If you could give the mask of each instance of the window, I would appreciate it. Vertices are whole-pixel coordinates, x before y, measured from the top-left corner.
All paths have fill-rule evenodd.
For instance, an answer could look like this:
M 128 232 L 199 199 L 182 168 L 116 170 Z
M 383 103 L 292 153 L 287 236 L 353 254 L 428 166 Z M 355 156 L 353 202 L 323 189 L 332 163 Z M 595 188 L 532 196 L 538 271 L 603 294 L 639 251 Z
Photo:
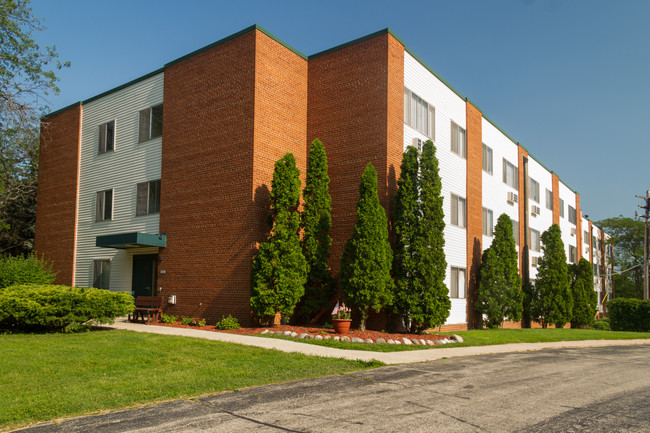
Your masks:
M 466 297 L 466 269 L 462 268 L 451 267 L 451 271 L 450 298 L 458 298 L 462 299 Z
M 432 138 L 435 138 L 435 108 L 411 91 L 405 88 L 404 91 L 404 122 L 408 125 L 422 133 Z
M 575 246 L 569 245 L 569 262 L 572 263 L 576 263 L 577 259 L 577 251 Z
M 93 287 L 100 289 L 104 289 L 108 290 L 110 283 L 110 260 L 94 260 L 93 265 Z
M 564 218 L 564 200 L 562 199 L 560 199 L 560 217 Z
M 115 120 L 99 125 L 98 154 L 101 154 L 115 150 L 114 149 L 114 142 L 115 124 Z
M 113 190 L 106 190 L 104 191 L 100 191 L 96 193 L 95 220 L 97 222 L 112 219 L 112 210 L 113 194 Z
M 143 142 L 158 137 L 162 136 L 163 108 L 162 104 L 148 108 L 139 112 L 139 138 L 138 142 Z
M 530 228 L 529 231 L 529 246 L 530 250 L 537 252 L 540 252 L 540 234 L 537 230 Z
M 540 202 L 540 194 L 539 183 L 535 180 L 531 178 L 529 178 L 529 183 L 530 195 L 531 199 L 538 203 Z
M 158 213 L 160 210 L 160 180 L 156 180 L 154 181 L 146 182 L 137 184 L 136 216 Z
M 451 224 L 462 228 L 466 227 L 466 199 L 457 196 L 451 193 Z
M 595 277 L 599 275 L 599 267 L 597 263 L 593 263 L 593 274 Z
M 552 191 L 546 189 L 546 208 L 550 210 L 553 210 L 553 198 Z
M 451 151 L 457 154 L 463 158 L 466 158 L 466 131 L 461 127 L 452 121 L 451 124 Z
M 590 240 L 589 232 L 586 230 L 585 229 L 583 239 L 585 244 L 589 246 Z
M 577 220 L 577 216 L 576 209 L 573 207 L 569 205 L 568 208 L 568 218 L 570 223 L 576 224 Z
M 512 220 L 513 226 L 513 235 L 516 245 L 519 245 L 519 223 L 520 222 Z
M 504 158 L 503 161 L 503 182 L 515 189 L 518 189 L 518 175 L 517 168 L 512 164 Z
M 486 173 L 493 174 L 493 149 L 488 146 L 484 144 L 482 145 L 483 151 L 483 169 Z
M 485 208 L 483 208 L 483 235 L 489 236 L 493 236 L 493 211 Z

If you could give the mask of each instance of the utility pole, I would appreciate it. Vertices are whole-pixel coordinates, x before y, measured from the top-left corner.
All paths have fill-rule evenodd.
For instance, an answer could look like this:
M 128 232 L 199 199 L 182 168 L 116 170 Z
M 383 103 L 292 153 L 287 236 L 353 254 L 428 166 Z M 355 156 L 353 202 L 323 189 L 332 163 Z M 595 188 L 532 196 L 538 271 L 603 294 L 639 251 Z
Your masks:
M 645 212 L 641 214 L 635 213 L 635 217 L 645 218 L 644 248 L 643 274 L 644 276 L 644 299 L 646 300 L 650 299 L 650 286 L 648 262 L 648 250 L 649 238 L 650 202 L 650 190 L 648 190 L 645 197 L 637 195 L 635 196 L 645 201 L 645 206 L 639 205 L 640 209 L 645 209 Z

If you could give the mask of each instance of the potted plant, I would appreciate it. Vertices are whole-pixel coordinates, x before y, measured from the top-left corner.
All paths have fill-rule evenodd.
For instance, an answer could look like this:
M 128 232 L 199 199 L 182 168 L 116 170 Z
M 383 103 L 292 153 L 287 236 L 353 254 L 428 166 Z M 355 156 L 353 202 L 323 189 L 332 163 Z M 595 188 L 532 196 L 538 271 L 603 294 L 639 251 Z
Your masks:
M 340 334 L 343 335 L 348 333 L 350 327 L 351 321 L 351 309 L 347 308 L 343 302 L 339 305 L 338 301 L 331 314 L 332 318 L 332 324 L 336 334 Z

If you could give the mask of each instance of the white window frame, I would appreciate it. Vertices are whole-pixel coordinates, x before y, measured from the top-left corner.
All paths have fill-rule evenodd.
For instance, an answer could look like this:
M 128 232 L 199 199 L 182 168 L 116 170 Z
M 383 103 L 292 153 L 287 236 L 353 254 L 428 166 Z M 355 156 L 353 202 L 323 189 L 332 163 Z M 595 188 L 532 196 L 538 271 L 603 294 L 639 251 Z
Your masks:
M 517 190 L 518 190 L 518 171 L 516 166 L 508 161 L 507 159 L 503 158 L 503 182 L 507 185 Z M 510 171 L 512 175 L 511 179 L 508 175 Z
M 98 155 L 114 151 L 115 147 L 115 120 L 112 120 L 99 125 L 98 136 Z
M 564 218 L 565 214 L 564 209 L 564 200 L 560 198 L 560 217 L 563 218 Z
M 467 219 L 466 208 L 466 199 L 457 195 L 452 193 L 451 196 L 451 214 L 450 212 L 451 220 L 451 224 L 461 228 L 466 228 Z
M 140 183 L 137 184 L 136 191 L 136 216 L 141 216 L 153 214 L 160 212 L 160 192 L 161 180 L 156 180 Z M 154 202 L 152 207 L 152 198 Z
M 575 246 L 571 245 L 569 245 L 569 262 L 575 264 L 577 260 L 577 249 Z
M 162 136 L 162 124 L 163 104 L 158 104 L 139 111 L 139 118 L 138 143 L 145 142 Z M 153 126 L 154 110 L 158 111 L 156 110 L 160 109 L 161 120 L 160 131 L 155 132 L 154 136 Z
M 514 220 L 512 220 L 513 230 L 513 235 L 515 242 L 516 245 L 519 245 L 519 222 Z
M 493 174 L 493 152 L 492 148 L 483 143 L 482 146 L 483 171 L 491 175 Z
M 530 177 L 529 178 L 529 182 L 530 198 L 535 201 L 535 202 L 540 203 L 540 190 L 539 183 L 534 179 Z
M 114 193 L 113 189 L 104 190 L 96 192 L 95 199 L 95 222 L 99 222 L 108 220 L 112 220 L 113 215 Z M 109 202 L 107 206 L 107 201 Z
M 407 88 L 405 86 L 404 91 L 404 123 L 434 140 L 435 140 L 435 107 Z
M 546 190 L 546 208 L 549 210 L 553 210 L 553 195 L 551 190 L 547 189 Z
M 451 151 L 461 157 L 466 159 L 467 155 L 467 149 L 466 130 L 457 124 L 452 120 L 451 123 Z
M 577 212 L 575 208 L 570 205 L 568 205 L 568 218 L 569 222 L 575 225 L 576 223 L 577 225 Z
M 529 242 L 529 248 L 531 251 L 540 252 L 541 250 L 541 242 L 540 233 L 537 229 L 529 228 L 528 238 Z M 535 234 L 535 236 L 532 235 Z
M 482 213 L 482 219 L 483 235 L 492 237 L 494 234 L 493 211 L 484 207 L 483 206 Z
M 93 261 L 93 282 L 92 287 L 100 289 L 110 290 L 110 277 L 111 259 L 97 259 Z
M 450 291 L 449 289 L 450 298 L 457 299 L 465 299 L 467 295 L 467 275 L 466 268 L 456 267 L 451 266 L 450 271 Z M 461 280 L 461 274 L 464 284 L 459 284 Z

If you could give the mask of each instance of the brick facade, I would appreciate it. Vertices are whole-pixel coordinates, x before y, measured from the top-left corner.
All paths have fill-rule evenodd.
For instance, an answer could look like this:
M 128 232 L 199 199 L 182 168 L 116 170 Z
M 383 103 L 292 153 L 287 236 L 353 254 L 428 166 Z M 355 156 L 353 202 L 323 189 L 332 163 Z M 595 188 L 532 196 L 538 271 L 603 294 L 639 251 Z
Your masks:
M 466 162 L 467 220 L 467 276 L 467 317 L 468 325 L 472 328 L 480 327 L 481 318 L 476 309 L 478 282 L 482 251 L 482 145 L 482 113 L 467 100 L 466 105 L 466 122 L 467 158 Z
M 38 256 L 43 255 L 46 260 L 50 261 L 57 272 L 55 284 L 74 285 L 75 254 L 78 196 L 80 144 L 81 114 L 81 105 L 76 105 L 44 118 L 41 123 L 40 150 L 37 198 L 36 222 L 34 248 Z
M 560 224 L 560 199 L 559 178 L 554 172 L 552 175 L 552 185 L 553 207 L 553 224 Z

